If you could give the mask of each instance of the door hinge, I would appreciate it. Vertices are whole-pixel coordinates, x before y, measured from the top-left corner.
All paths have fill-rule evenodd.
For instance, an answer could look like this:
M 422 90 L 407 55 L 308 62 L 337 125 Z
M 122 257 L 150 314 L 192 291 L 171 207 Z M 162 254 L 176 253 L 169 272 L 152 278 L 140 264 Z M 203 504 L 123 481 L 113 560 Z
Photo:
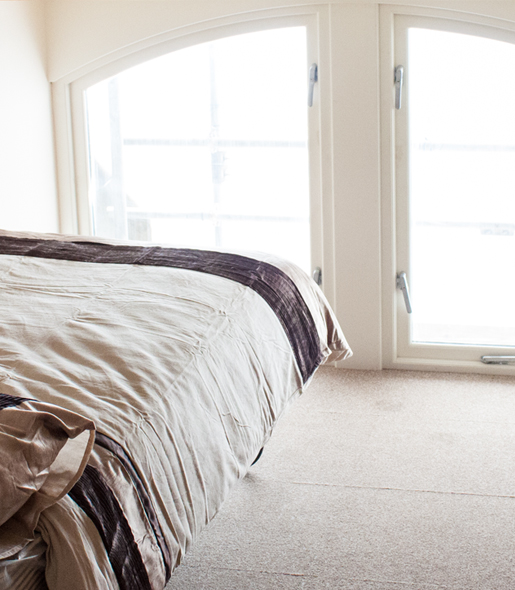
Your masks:
M 312 273 L 312 277 L 315 282 L 318 286 L 322 286 L 322 270 L 320 267 L 316 267 Z
M 402 96 L 404 76 L 404 69 L 402 65 L 400 65 L 395 68 L 394 72 L 395 94 L 395 108 L 400 109 L 402 105 Z
M 515 356 L 496 356 L 493 355 L 489 356 L 481 356 L 481 362 L 487 364 L 506 365 L 511 364 L 515 364 Z

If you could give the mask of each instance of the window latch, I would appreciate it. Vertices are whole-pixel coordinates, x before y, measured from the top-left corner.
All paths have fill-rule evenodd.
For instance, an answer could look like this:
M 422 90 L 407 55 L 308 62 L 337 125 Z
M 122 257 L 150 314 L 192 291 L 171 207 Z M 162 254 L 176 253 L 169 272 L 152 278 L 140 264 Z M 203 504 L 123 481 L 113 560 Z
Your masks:
M 403 295 L 406 308 L 408 314 L 412 314 L 412 309 L 408 285 L 407 276 L 405 272 L 397 273 L 396 282 L 396 287 L 401 290 Z
M 313 102 L 314 88 L 315 84 L 318 80 L 318 68 L 316 63 L 311 65 L 309 72 L 309 81 L 308 102 L 308 106 L 311 107 L 313 106 Z
M 402 105 L 402 90 L 403 84 L 404 70 L 403 66 L 400 65 L 395 68 L 394 72 L 395 94 L 395 108 L 400 109 Z

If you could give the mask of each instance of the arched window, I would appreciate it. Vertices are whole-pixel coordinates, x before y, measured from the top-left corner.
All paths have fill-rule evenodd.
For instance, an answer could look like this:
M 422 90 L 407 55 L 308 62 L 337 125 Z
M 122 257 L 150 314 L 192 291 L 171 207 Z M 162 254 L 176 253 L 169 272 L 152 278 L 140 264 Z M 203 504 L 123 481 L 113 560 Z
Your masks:
M 257 250 L 282 255 L 310 271 L 310 193 L 308 135 L 309 64 L 306 47 L 306 26 L 292 26 L 237 35 L 183 48 L 142 63 L 87 87 L 83 93 L 89 168 L 88 194 L 92 234 L 104 237 L 164 242 L 182 247 Z

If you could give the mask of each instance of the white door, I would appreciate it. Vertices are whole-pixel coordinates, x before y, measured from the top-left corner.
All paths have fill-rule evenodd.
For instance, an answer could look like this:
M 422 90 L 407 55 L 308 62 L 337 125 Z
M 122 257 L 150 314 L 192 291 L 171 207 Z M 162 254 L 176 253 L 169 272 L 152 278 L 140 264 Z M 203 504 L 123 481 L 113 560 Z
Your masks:
M 515 361 L 515 35 L 510 32 L 471 23 L 418 16 L 396 16 L 394 23 L 394 65 L 391 75 L 394 125 L 394 266 L 393 289 L 397 288 L 394 300 L 394 365 L 434 365 L 482 370 L 486 362 L 501 366 Z

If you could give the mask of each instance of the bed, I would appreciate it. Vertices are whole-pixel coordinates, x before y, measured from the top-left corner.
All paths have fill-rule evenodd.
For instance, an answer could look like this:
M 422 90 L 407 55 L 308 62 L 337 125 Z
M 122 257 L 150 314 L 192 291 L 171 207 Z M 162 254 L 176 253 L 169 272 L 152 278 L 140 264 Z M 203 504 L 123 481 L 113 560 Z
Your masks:
M 177 249 L 73 236 L 0 231 L 0 588 L 67 590 L 162 590 L 192 542 L 215 515 L 235 483 L 243 477 L 269 438 L 278 419 L 307 385 L 320 364 L 345 358 L 352 353 L 319 287 L 296 266 L 269 255 Z

